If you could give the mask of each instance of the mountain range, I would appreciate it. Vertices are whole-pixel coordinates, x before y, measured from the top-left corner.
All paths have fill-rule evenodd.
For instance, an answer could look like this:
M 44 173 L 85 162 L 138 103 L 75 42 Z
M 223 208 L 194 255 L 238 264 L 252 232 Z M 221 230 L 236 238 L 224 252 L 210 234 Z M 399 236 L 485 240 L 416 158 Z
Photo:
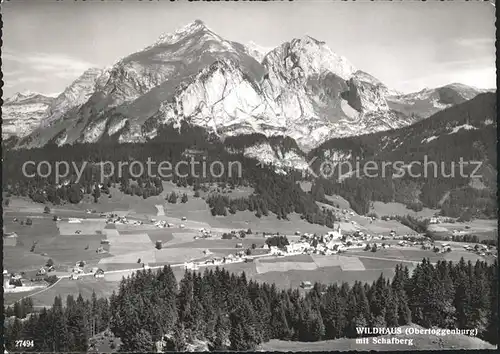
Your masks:
M 275 48 L 263 48 L 253 43 L 246 45 L 224 39 L 209 29 L 203 22 L 198 20 L 172 33 L 163 35 L 153 44 L 116 62 L 113 66 L 105 69 L 89 69 L 55 99 L 36 94 L 26 96 L 19 94 L 4 102 L 4 136 L 17 135 L 20 139 L 16 147 L 24 148 L 39 147 L 51 142 L 60 145 L 78 143 L 96 143 L 103 139 L 111 139 L 121 142 L 143 142 L 156 137 L 159 126 L 172 124 L 176 128 L 183 122 L 202 127 L 222 138 L 254 134 L 261 134 L 267 137 L 288 137 L 294 139 L 301 151 L 309 152 L 329 139 L 360 135 L 399 128 L 428 117 L 438 111 L 470 99 L 483 91 L 460 84 L 454 84 L 410 94 L 402 94 L 388 87 L 371 75 L 357 69 L 345 58 L 334 53 L 325 43 L 308 36 L 291 40 Z M 255 148 L 249 153 L 259 155 L 259 148 Z

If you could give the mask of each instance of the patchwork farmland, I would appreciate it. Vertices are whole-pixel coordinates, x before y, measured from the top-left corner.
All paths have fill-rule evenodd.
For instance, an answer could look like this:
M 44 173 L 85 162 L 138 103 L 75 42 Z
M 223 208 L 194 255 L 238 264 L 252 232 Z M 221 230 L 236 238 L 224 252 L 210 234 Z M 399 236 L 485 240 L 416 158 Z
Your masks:
M 328 283 L 334 282 L 375 281 L 381 274 L 391 279 L 396 264 L 402 264 L 413 270 L 414 265 L 424 258 L 429 258 L 433 262 L 441 259 L 457 261 L 461 258 L 473 261 L 484 258 L 463 250 L 458 244 L 451 253 L 437 253 L 415 247 L 379 249 L 375 254 L 358 248 L 343 254 L 326 255 L 314 254 L 301 254 L 278 257 L 269 253 L 263 233 L 286 235 L 290 242 L 299 242 L 301 237 L 295 235 L 307 233 L 321 235 L 330 230 L 326 227 L 307 223 L 295 214 L 290 215 L 289 221 L 277 220 L 274 215 L 260 218 L 249 212 L 241 212 L 225 217 L 212 217 L 204 200 L 193 197 L 193 191 L 166 183 L 162 195 L 146 199 L 123 195 L 115 190 L 111 199 L 102 200 L 97 204 L 86 203 L 52 208 L 48 215 L 40 206 L 21 198 L 14 199 L 9 207 L 4 209 L 4 232 L 15 232 L 18 236 L 15 246 L 4 249 L 4 268 L 14 272 L 34 272 L 50 259 L 54 262 L 57 275 L 63 277 L 55 285 L 41 292 L 6 293 L 7 304 L 34 293 L 33 298 L 37 306 L 50 306 L 56 293 L 65 296 L 81 292 L 84 297 L 89 297 L 94 289 L 98 295 L 106 296 L 117 289 L 120 280 L 145 266 L 156 267 L 171 265 L 178 280 L 184 275 L 186 262 L 197 261 L 201 264 L 213 258 L 223 259 L 249 248 L 253 261 L 228 264 L 206 264 L 205 267 L 222 267 L 233 273 L 245 272 L 246 276 L 257 281 L 275 283 L 279 288 L 299 287 L 304 281 Z M 386 235 L 392 230 L 399 234 L 413 232 L 396 221 L 371 220 L 358 215 L 353 215 L 350 222 L 340 222 L 343 231 L 348 232 L 361 231 Z M 97 279 L 92 276 L 84 276 L 77 280 L 68 279 L 70 269 L 79 261 L 85 261 L 87 267 L 100 268 L 105 272 L 104 278 Z M 189 195 L 188 203 L 167 204 L 164 199 L 173 191 Z M 141 223 L 108 223 L 98 213 L 109 213 Z M 240 239 L 221 239 L 220 235 L 236 230 L 248 230 L 252 232 Z M 212 230 L 213 238 L 199 238 L 201 229 Z M 336 201 L 341 209 L 349 207 L 340 197 L 328 197 Z M 164 220 L 171 227 L 157 228 L 154 221 Z M 477 229 L 491 227 L 489 223 L 477 222 Z M 20 224 L 28 218 L 32 218 L 32 225 Z M 96 208 L 91 215 L 83 209 Z M 398 241 L 385 241 L 396 247 Z M 235 192 L 242 194 L 251 192 L 246 190 Z M 53 221 L 55 215 L 60 218 Z

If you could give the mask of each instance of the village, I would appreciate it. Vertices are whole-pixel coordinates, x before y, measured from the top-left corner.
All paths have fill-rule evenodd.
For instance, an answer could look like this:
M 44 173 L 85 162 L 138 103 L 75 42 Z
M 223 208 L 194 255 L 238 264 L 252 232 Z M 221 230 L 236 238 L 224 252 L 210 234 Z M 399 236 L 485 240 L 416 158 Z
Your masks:
M 253 262 L 255 258 L 266 257 L 284 257 L 303 254 L 328 256 L 353 251 L 367 251 L 376 252 L 381 249 L 412 248 L 419 248 L 425 250 L 432 250 L 436 253 L 444 253 L 453 251 L 450 243 L 442 242 L 437 244 L 423 234 L 409 234 L 397 235 L 393 229 L 388 235 L 371 235 L 360 230 L 344 233 L 339 222 L 333 229 L 321 235 L 296 231 L 293 235 L 286 235 L 278 233 L 261 233 L 264 241 L 257 252 L 250 248 L 244 249 L 243 243 L 236 243 L 235 251 L 224 256 L 216 256 L 208 248 L 203 251 L 203 257 L 178 264 L 169 264 L 175 267 L 183 267 L 190 270 L 197 270 L 201 267 L 212 266 L 243 262 Z M 43 266 L 31 277 L 24 274 L 10 273 L 4 270 L 4 288 L 6 292 L 26 291 L 30 289 L 46 287 L 59 278 L 68 278 L 72 280 L 77 280 L 84 276 L 92 276 L 96 278 L 103 278 L 106 272 L 100 267 L 87 265 L 85 260 L 78 260 L 73 267 L 56 270 L 53 264 L 48 263 Z M 161 229 L 168 228 L 187 228 L 184 224 L 175 225 L 164 220 L 157 220 L 152 218 L 147 221 L 131 219 L 112 213 L 100 213 L 99 218 L 105 218 L 106 225 L 128 225 L 140 227 L 146 224 L 150 227 Z M 197 240 L 202 239 L 225 240 L 245 238 L 251 230 L 233 230 L 225 232 L 217 229 L 211 230 L 202 227 L 193 238 Z M 467 245 L 461 246 L 465 250 L 481 256 L 491 255 L 496 258 L 496 247 L 480 244 L 473 246 Z M 101 245 L 96 249 L 96 253 L 109 253 L 110 241 L 104 237 L 100 241 Z M 4 246 L 15 245 L 17 237 L 15 233 L 4 234 Z M 86 218 L 69 218 L 67 222 L 71 224 L 80 224 Z M 154 244 L 155 248 L 159 250 L 166 246 L 163 241 L 157 240 Z M 349 212 L 343 210 L 343 222 L 349 222 Z M 448 220 L 439 218 L 433 218 L 430 223 L 444 222 Z M 141 263 L 140 267 L 144 269 L 150 268 L 147 263 Z M 86 210 L 87 214 L 95 214 L 96 210 Z M 181 217 L 180 222 L 187 222 L 187 217 Z M 61 221 L 58 217 L 54 216 L 53 221 Z M 77 229 L 74 234 L 79 234 L 83 231 Z M 280 238 L 287 241 L 279 241 Z

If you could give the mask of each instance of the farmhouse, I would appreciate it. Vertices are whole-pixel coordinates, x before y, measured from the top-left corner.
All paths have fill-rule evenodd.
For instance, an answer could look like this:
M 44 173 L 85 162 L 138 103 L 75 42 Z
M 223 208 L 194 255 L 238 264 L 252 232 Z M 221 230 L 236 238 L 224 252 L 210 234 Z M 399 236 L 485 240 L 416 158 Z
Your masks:
M 94 277 L 97 278 L 103 278 L 104 276 L 104 272 L 103 270 L 99 268 L 99 269 L 96 270 L 94 274 Z
M 270 246 L 270 253 L 272 254 L 276 254 L 280 253 L 280 251 L 278 247 L 274 246 Z
M 13 247 L 17 245 L 17 240 L 18 236 L 17 234 L 13 232 L 13 233 L 4 234 L 3 241 L 3 245 L 4 247 L 8 246 Z
M 165 228 L 167 224 L 166 221 L 161 220 L 157 222 L 155 222 L 155 226 L 159 228 Z
M 72 273 L 79 274 L 79 273 L 83 273 L 83 269 L 77 266 L 72 269 Z
M 7 270 L 4 270 L 3 273 L 3 285 L 4 289 L 14 287 L 11 284 L 11 274 L 8 273 Z
M 185 269 L 192 270 L 197 270 L 199 269 L 198 265 L 197 265 L 193 262 L 186 262 L 185 265 Z
M 300 286 L 305 289 L 311 289 L 312 287 L 312 285 L 310 281 L 302 281 Z

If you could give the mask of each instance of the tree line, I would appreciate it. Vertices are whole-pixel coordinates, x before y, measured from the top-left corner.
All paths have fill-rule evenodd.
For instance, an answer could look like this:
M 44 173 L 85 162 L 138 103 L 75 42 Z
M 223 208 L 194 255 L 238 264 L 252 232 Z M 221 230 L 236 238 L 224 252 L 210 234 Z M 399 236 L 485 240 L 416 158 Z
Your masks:
M 194 339 L 206 341 L 210 350 L 255 350 L 260 343 L 273 339 L 309 342 L 346 337 L 353 338 L 358 336 L 356 327 L 393 327 L 414 323 L 427 327 L 478 329 L 478 337 L 497 345 L 498 321 L 498 265 L 479 261 L 474 264 L 462 260 L 457 263 L 439 261 L 435 266 L 425 259 L 412 271 L 401 265 L 396 266 L 392 281 L 381 276 L 371 284 L 359 282 L 327 285 L 318 283 L 303 296 L 298 289 L 279 290 L 274 284 L 260 283 L 247 279 L 245 272 L 237 275 L 220 268 L 206 269 L 203 273 L 187 271 L 178 284 L 171 268 L 167 266 L 155 272 L 148 270 L 139 271 L 121 281 L 118 292 L 111 295 L 110 299 L 97 299 L 94 293 L 90 300 L 68 296 L 64 308 L 60 297 L 56 297 L 52 307 L 31 315 L 25 320 L 16 319 L 8 323 L 6 329 L 6 350 L 12 350 L 16 339 L 33 338 L 35 345 L 34 351 L 86 351 L 91 336 L 108 329 L 121 340 L 120 352 L 153 352 L 155 343 L 163 339 L 166 350 L 183 351 Z

